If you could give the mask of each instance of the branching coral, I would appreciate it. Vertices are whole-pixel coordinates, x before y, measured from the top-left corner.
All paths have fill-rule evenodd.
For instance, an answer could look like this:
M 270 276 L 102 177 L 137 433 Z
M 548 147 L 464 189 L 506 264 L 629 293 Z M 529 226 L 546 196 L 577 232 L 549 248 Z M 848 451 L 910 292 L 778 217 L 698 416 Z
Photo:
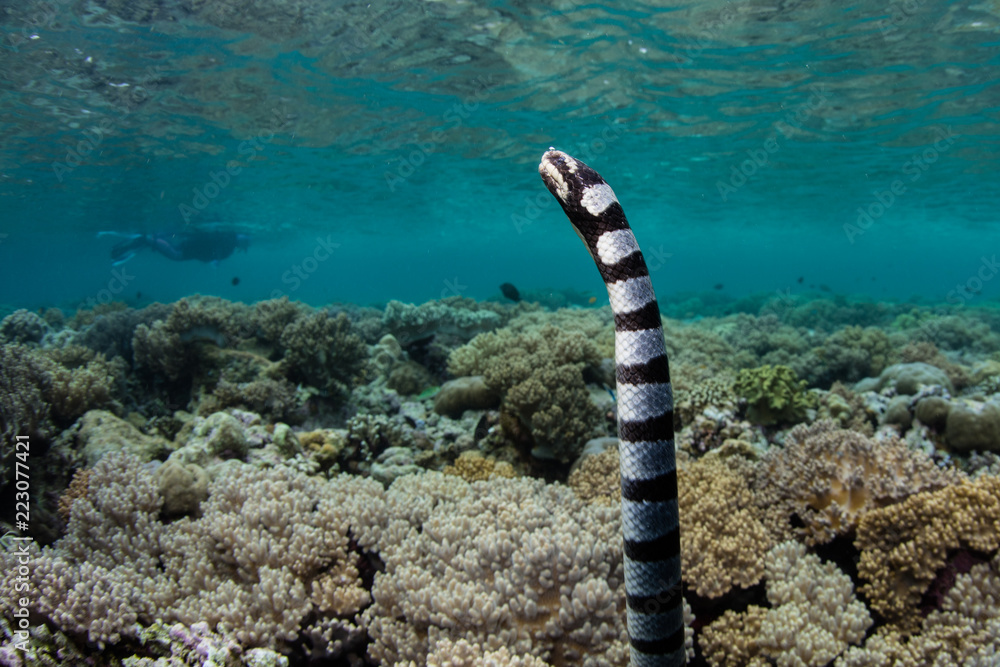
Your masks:
M 185 518 L 166 524 L 158 517 L 163 502 L 153 473 L 134 457 L 110 453 L 93 469 L 85 494 L 73 500 L 67 535 L 53 547 L 32 553 L 28 569 L 37 596 L 31 598 L 31 610 L 68 633 L 82 634 L 99 646 L 115 643 L 157 619 L 189 625 L 200 621 L 244 646 L 282 648 L 301 635 L 324 644 L 313 644 L 313 652 L 334 656 L 345 648 L 331 630 L 336 626 L 359 637 L 353 621 L 369 598 L 358 572 L 360 549 L 371 549 L 385 520 L 382 487 L 362 478 L 337 477 L 329 481 L 296 473 L 286 468 L 260 470 L 236 461 L 217 471 L 198 519 Z M 18 596 L 12 577 L 0 584 L 0 604 L 10 610 Z M 15 567 L 16 560 L 9 552 L 0 552 L 3 567 Z
M 711 454 L 680 467 L 678 471 L 679 502 L 681 525 L 682 571 L 684 579 L 697 594 L 706 597 L 719 597 L 735 586 L 748 587 L 758 583 L 764 574 L 764 556 L 772 544 L 772 538 L 762 523 L 763 513 L 743 476 L 721 456 Z
M 22 345 L 1 345 L 0 350 L 0 437 L 2 441 L 2 458 L 13 455 L 12 445 L 17 435 L 30 436 L 47 436 L 53 428 L 50 419 L 51 408 L 44 396 L 44 368 L 32 354 L 30 349 Z M 11 479 L 11 475 L 4 474 L 4 482 Z
M 761 626 L 769 609 L 755 605 L 749 605 L 745 612 L 737 612 L 728 609 L 717 619 L 706 626 L 699 638 L 703 656 L 712 667 L 764 667 L 769 664 L 760 654 L 762 648 L 757 644 Z
M 503 461 L 499 462 L 491 457 L 484 457 L 481 453 L 474 451 L 467 451 L 459 455 L 453 464 L 443 468 L 442 473 L 459 476 L 469 482 L 485 480 L 495 477 L 514 478 L 516 474 L 511 464 Z
M 564 332 L 557 328 L 547 325 L 535 330 L 517 334 L 507 329 L 478 336 L 468 344 L 454 351 L 449 360 L 449 371 L 460 376 L 482 374 L 486 386 L 502 395 L 502 410 L 516 417 L 529 431 L 534 443 L 535 456 L 567 462 L 575 457 L 583 443 L 594 434 L 600 423 L 600 415 L 591 401 L 583 379 L 583 368 L 601 361 L 596 347 L 581 334 Z M 510 433 L 509 422 L 502 422 L 506 432 Z
M 808 544 L 824 543 L 839 535 L 851 534 L 863 513 L 901 500 L 920 491 L 940 488 L 959 481 L 964 477 L 953 469 L 942 469 L 924 453 L 910 449 L 905 442 L 894 436 L 876 440 L 851 430 L 841 429 L 835 421 L 821 420 L 810 426 L 800 425 L 789 431 L 783 448 L 773 448 L 766 454 L 756 485 L 766 503 L 778 506 L 789 517 L 795 514 L 804 525 L 802 531 Z
M 254 319 L 256 323 L 256 334 L 259 339 L 271 345 L 277 345 L 285 328 L 298 318 L 306 316 L 309 308 L 300 302 L 292 302 L 285 296 L 278 299 L 273 299 L 259 302 L 254 305 Z
M 695 383 L 692 387 L 682 390 L 678 389 L 676 398 L 675 417 L 679 418 L 683 426 L 692 423 L 697 415 L 701 414 L 707 407 L 735 410 L 739 398 L 734 391 L 735 378 L 726 372 Z
M 986 666 L 995 664 L 1000 652 L 1000 554 L 996 554 L 990 562 L 973 566 L 967 574 L 958 575 L 953 587 L 945 597 L 940 609 L 934 610 L 923 620 L 920 633 L 907 637 L 895 626 L 884 626 L 860 648 L 850 648 L 837 662 L 836 667 L 867 667 L 871 665 L 922 665 L 942 667 Z
M 836 380 L 854 382 L 866 377 L 876 376 L 885 368 L 896 361 L 897 354 L 887 335 L 881 330 L 873 327 L 847 326 L 829 336 L 822 345 L 814 350 L 818 363 L 811 371 L 807 379 L 812 386 L 826 387 Z
M 292 378 L 300 380 L 334 395 L 344 395 L 349 392 L 349 388 L 358 381 L 367 361 L 368 349 L 362 338 L 353 332 L 350 321 L 343 312 L 333 316 L 324 311 L 318 311 L 308 316 L 297 319 L 286 327 L 280 338 L 280 344 L 284 352 L 284 361 Z
M 136 364 L 155 374 L 161 374 L 171 380 L 177 380 L 191 375 L 199 366 L 200 345 L 208 343 L 221 348 L 234 346 L 240 339 L 252 336 L 256 328 L 252 321 L 249 307 L 214 297 L 196 297 L 182 299 L 175 303 L 167 318 L 149 324 L 139 324 L 135 329 L 132 344 Z
M 552 665 L 624 665 L 627 660 L 627 643 L 623 622 L 624 598 L 617 508 L 583 504 L 568 488 L 528 479 L 497 479 L 469 484 L 456 477 L 430 473 L 399 478 L 386 495 L 392 520 L 381 534 L 379 549 L 386 571 L 377 575 L 373 590 L 374 604 L 363 613 L 370 637 L 369 657 L 384 664 L 427 663 L 427 656 L 440 639 L 465 640 L 490 652 L 505 647 L 514 656 L 543 657 Z
M 95 355 L 86 348 L 80 350 L 87 350 L 86 360 L 82 365 L 71 367 L 53 364 L 50 370 L 48 386 L 46 392 L 52 408 L 52 413 L 58 423 L 67 425 L 90 409 L 120 409 L 118 398 L 122 396 L 125 379 L 125 362 L 119 356 L 108 362 L 102 355 Z
M 989 475 L 983 475 L 973 481 L 966 481 L 934 491 L 926 491 L 912 496 L 900 503 L 871 511 L 862 516 L 857 529 L 856 545 L 861 551 L 859 574 L 866 582 L 861 589 L 869 599 L 872 607 L 892 622 L 911 630 L 919 624 L 917 605 L 938 571 L 945 564 L 949 550 L 964 548 L 990 552 L 1000 547 L 1000 478 Z
M 772 663 L 784 667 L 821 667 L 826 665 L 846 648 L 861 641 L 872 620 L 865 606 L 855 598 L 851 580 L 832 563 L 822 563 L 816 555 L 806 553 L 804 546 L 793 541 L 786 541 L 774 546 L 766 556 L 767 597 L 771 608 L 750 605 L 746 611 L 738 613 L 729 610 L 705 628 L 700 640 L 706 661 L 714 667 L 764 666 Z
M 578 497 L 587 502 L 592 502 L 609 505 L 620 502 L 621 491 L 620 486 L 620 463 L 618 447 L 610 447 L 599 453 L 584 457 L 570 474 L 567 483 L 576 493 Z
M 750 421 L 765 425 L 802 421 L 806 416 L 806 411 L 816 405 L 816 396 L 806 391 L 806 381 L 800 381 L 792 370 L 786 366 L 764 366 L 754 369 L 744 369 L 739 372 L 733 390 L 748 401 L 747 417 Z
M 823 667 L 849 646 L 861 642 L 873 621 L 864 604 L 856 600 L 851 579 L 831 562 L 823 563 L 814 554 L 807 554 L 804 545 L 789 540 L 775 546 L 766 557 L 767 597 L 772 606 L 763 617 L 757 642 L 762 654 L 775 660 L 778 667 Z

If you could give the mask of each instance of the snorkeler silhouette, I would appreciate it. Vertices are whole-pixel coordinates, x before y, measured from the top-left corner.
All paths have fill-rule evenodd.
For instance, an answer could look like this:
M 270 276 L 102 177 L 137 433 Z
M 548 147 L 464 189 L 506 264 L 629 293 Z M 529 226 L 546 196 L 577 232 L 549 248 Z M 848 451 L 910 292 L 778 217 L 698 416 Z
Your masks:
M 230 231 L 194 231 L 190 232 L 162 232 L 151 234 L 139 234 L 125 235 L 127 239 L 111 248 L 112 263 L 117 266 L 131 259 L 139 249 L 149 248 L 174 261 L 196 260 L 215 263 L 230 256 L 237 249 L 245 250 L 249 247 L 250 239 L 249 235 Z M 98 235 L 121 235 L 113 232 L 103 232 Z

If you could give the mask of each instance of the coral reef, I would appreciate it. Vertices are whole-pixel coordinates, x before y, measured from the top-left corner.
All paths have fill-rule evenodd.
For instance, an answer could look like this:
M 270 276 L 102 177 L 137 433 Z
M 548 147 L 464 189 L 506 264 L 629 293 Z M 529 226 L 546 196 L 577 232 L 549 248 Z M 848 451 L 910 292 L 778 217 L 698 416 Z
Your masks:
M 158 619 L 190 625 L 201 622 L 244 647 L 284 648 L 298 637 L 330 637 L 323 646 L 313 645 L 315 652 L 337 656 L 357 633 L 352 620 L 369 599 L 357 569 L 362 550 L 371 548 L 385 519 L 382 487 L 367 479 L 340 477 L 327 481 L 280 468 L 261 470 L 236 462 L 219 471 L 211 483 L 199 517 L 164 523 L 158 517 L 164 502 L 152 472 L 133 456 L 111 453 L 93 468 L 86 494 L 73 501 L 67 535 L 54 547 L 32 552 L 29 575 L 39 594 L 31 600 L 32 610 L 66 632 L 84 635 L 98 647 L 116 643 L 123 637 L 137 639 L 138 623 L 148 626 Z M 0 601 L 9 609 L 17 596 L 10 578 L 0 588 Z M 12 553 L 0 552 L 5 567 L 12 567 Z M 335 625 L 346 633 L 341 636 L 323 635 Z
M 516 441 L 518 426 L 523 426 L 530 435 L 533 444 L 532 455 L 567 463 L 575 458 L 585 441 L 591 437 L 600 426 L 600 417 L 594 407 L 584 382 L 583 371 L 589 365 L 597 365 L 600 360 L 596 347 L 581 334 L 564 332 L 554 326 L 547 326 L 516 334 L 508 329 L 479 335 L 468 344 L 455 350 L 449 360 L 449 370 L 456 376 L 482 375 L 485 385 L 502 396 L 501 409 L 519 422 L 501 421 L 505 431 Z
M 747 416 L 750 421 L 764 425 L 772 425 L 780 423 L 794 423 L 806 419 L 807 411 L 817 405 L 817 398 L 806 390 L 806 382 L 798 380 L 794 372 L 786 366 L 763 366 L 758 368 L 741 370 L 737 376 L 733 389 L 736 394 L 746 399 L 748 404 Z
M 361 337 L 354 333 L 350 321 L 343 312 L 333 316 L 323 311 L 319 311 L 295 320 L 286 326 L 280 338 L 280 343 L 290 378 L 308 383 L 333 395 L 346 395 L 352 386 L 359 381 L 368 357 L 368 349 Z
M 723 595 L 735 586 L 746 588 L 759 582 L 764 575 L 764 556 L 774 543 L 762 520 L 762 514 L 746 479 L 729 461 L 714 453 L 681 466 L 678 471 L 679 507 L 681 523 L 682 574 L 687 585 L 701 597 L 715 598 Z
M 917 606 L 941 567 L 945 565 L 948 551 L 965 548 L 991 553 L 1000 546 L 1000 478 L 989 475 L 983 475 L 974 480 L 961 482 L 938 490 L 918 493 L 897 504 L 867 512 L 860 518 L 855 543 L 861 553 L 858 569 L 860 577 L 866 581 L 860 589 L 868 598 L 872 608 L 902 628 L 912 630 L 920 622 Z
M 542 657 L 552 666 L 608 663 L 622 666 L 628 657 L 622 613 L 624 605 L 620 540 L 615 508 L 584 504 L 567 488 L 529 479 L 497 479 L 469 484 L 454 476 L 428 473 L 398 479 L 385 496 L 391 519 L 381 534 L 378 548 L 386 570 L 376 575 L 373 591 L 374 604 L 362 613 L 372 642 L 368 656 L 385 664 L 428 664 L 427 657 L 438 640 L 465 641 L 493 652 L 504 646 L 515 655 Z
M 772 658 L 777 664 L 798 667 L 824 667 L 850 645 L 861 643 L 873 621 L 864 604 L 855 599 L 852 581 L 831 562 L 822 563 L 816 555 L 807 554 L 804 545 L 790 541 L 776 545 L 767 556 L 767 597 L 772 606 L 762 618 L 757 642 L 762 655 Z
M 766 504 L 780 507 L 787 517 L 795 516 L 803 525 L 800 532 L 808 544 L 824 543 L 839 535 L 846 535 L 852 532 L 865 512 L 899 501 L 919 491 L 938 489 L 961 481 L 963 475 L 953 469 L 942 469 L 925 454 L 912 450 L 899 438 L 891 436 L 876 440 L 857 432 L 840 428 L 836 421 L 822 420 L 810 425 L 798 425 L 786 435 L 784 447 L 771 449 L 765 454 L 756 485 Z
M 339 664 L 587 666 L 627 664 L 623 618 L 618 459 L 614 427 L 613 317 L 608 306 L 546 312 L 531 304 L 478 303 L 458 298 L 379 310 L 339 304 L 320 310 L 282 298 L 250 306 L 196 295 L 172 305 L 96 307 L 66 320 L 59 311 L 15 313 L 4 321 L 0 351 L 0 427 L 5 435 L 30 434 L 34 464 L 45 470 L 32 501 L 33 546 L 27 548 L 33 626 L 27 652 L 15 651 L 7 623 L 0 661 L 18 665 L 83 663 L 104 652 L 125 665 L 176 665 L 208 658 L 225 665 Z M 834 299 L 747 297 L 736 304 L 719 295 L 693 295 L 670 312 L 712 313 L 688 322 L 665 320 L 674 378 L 684 582 L 701 619 L 695 625 L 686 601 L 688 658 L 718 665 L 988 664 L 996 653 L 1000 524 L 995 381 L 1000 375 L 1000 316 L 992 308 L 931 311 Z M 10 578 L 0 581 L 0 605 L 6 614 L 21 601 Z M 19 566 L 11 539 L 0 540 L 0 567 Z M 879 624 L 859 647 L 872 621 L 848 574 Z M 568 479 L 568 486 L 515 475 Z

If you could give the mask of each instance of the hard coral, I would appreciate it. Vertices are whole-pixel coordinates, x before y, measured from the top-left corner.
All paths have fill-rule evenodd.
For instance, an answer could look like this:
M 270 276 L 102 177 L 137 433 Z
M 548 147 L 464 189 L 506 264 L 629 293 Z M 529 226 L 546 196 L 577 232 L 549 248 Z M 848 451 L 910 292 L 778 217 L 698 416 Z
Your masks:
M 812 386 L 826 387 L 836 380 L 854 382 L 863 378 L 877 375 L 896 360 L 897 355 L 887 335 L 881 330 L 873 327 L 847 326 L 829 336 L 820 347 L 813 350 L 818 362 L 807 378 Z
M 758 641 L 761 626 L 769 610 L 756 605 L 749 605 L 745 612 L 736 612 L 730 609 L 725 611 L 722 616 L 706 626 L 699 638 L 703 656 L 711 667 L 766 667 L 769 663 L 760 655 L 761 651 Z
M 581 462 L 571 471 L 567 483 L 576 493 L 578 497 L 585 501 L 608 505 L 620 502 L 621 493 L 620 482 L 620 462 L 618 446 L 610 447 L 599 453 L 583 457 Z
M 259 646 L 285 650 L 302 635 L 315 652 L 334 657 L 347 650 L 350 642 L 360 642 L 361 633 L 354 621 L 369 597 L 356 567 L 360 550 L 371 549 L 385 519 L 382 487 L 369 480 L 341 477 L 330 480 L 308 477 L 284 467 L 262 470 L 235 461 L 217 472 L 197 520 L 186 517 L 166 524 L 158 518 L 163 501 L 152 472 L 136 457 L 110 453 L 93 470 L 85 495 L 73 501 L 67 535 L 52 548 L 31 552 L 29 568 L 33 591 L 29 611 L 65 632 L 85 635 L 100 648 L 117 642 L 159 619 L 191 625 L 199 621 L 245 648 Z M 0 604 L 10 610 L 18 596 L 12 577 L 0 582 Z M 3 549 L 0 562 L 4 568 L 17 567 L 17 556 Z
M 575 458 L 583 444 L 600 425 L 600 415 L 591 400 L 583 379 L 583 368 L 599 363 L 600 357 L 594 345 L 581 334 L 564 332 L 557 328 L 547 325 L 538 329 L 517 334 L 507 329 L 478 336 L 467 345 L 454 351 L 449 360 L 449 370 L 456 376 L 482 374 L 485 385 L 502 396 L 501 410 L 515 417 L 530 433 L 534 444 L 533 454 L 538 457 L 567 462 Z M 505 426 L 505 433 L 513 437 L 511 429 Z
M 967 548 L 990 553 L 1000 547 L 1000 478 L 983 474 L 977 479 L 914 495 L 900 503 L 865 513 L 859 522 L 855 544 L 861 551 L 858 575 L 867 582 L 861 588 L 875 610 L 904 629 L 913 630 L 919 623 L 918 604 L 939 570 L 945 564 L 949 550 Z
M 958 575 L 955 584 L 945 597 L 940 609 L 932 611 L 921 623 L 920 631 L 908 637 L 895 626 L 884 626 L 860 648 L 851 648 L 836 663 L 837 667 L 867 667 L 871 665 L 931 665 L 949 667 L 994 665 L 1000 652 L 1000 554 L 996 554 L 990 562 L 973 566 L 968 573 Z
M 0 350 L 0 437 L 3 443 L 2 458 L 13 457 L 13 443 L 17 435 L 49 437 L 54 429 L 50 419 L 51 407 L 45 398 L 44 391 L 47 384 L 45 370 L 48 365 L 32 354 L 30 348 L 22 345 L 1 345 Z M 12 477 L 6 473 L 3 478 L 4 484 Z
M 447 475 L 453 475 L 458 476 L 470 482 L 485 480 L 495 477 L 514 478 L 516 474 L 511 464 L 503 461 L 498 462 L 495 458 L 482 456 L 479 452 L 467 451 L 459 455 L 453 464 L 443 468 L 442 472 Z
M 393 518 L 381 535 L 378 549 L 386 570 L 376 575 L 373 591 L 374 604 L 363 613 L 370 638 L 369 658 L 384 664 L 429 664 L 428 655 L 439 640 L 464 640 L 493 652 L 504 646 L 514 656 L 544 658 L 552 666 L 599 664 L 623 665 L 627 662 L 621 544 L 616 508 L 584 504 L 567 488 L 526 478 L 493 480 L 469 484 L 454 476 L 429 473 L 398 478 L 386 496 Z
M 817 401 L 815 395 L 806 391 L 806 382 L 799 380 L 789 367 L 780 366 L 763 366 L 758 368 L 741 370 L 737 376 L 733 391 L 747 400 L 748 404 L 747 418 L 753 422 L 764 425 L 799 422 L 806 418 L 808 409 L 815 407 Z
M 767 556 L 767 597 L 772 606 L 761 621 L 758 643 L 762 654 L 773 659 L 782 667 L 824 667 L 850 645 L 861 642 L 873 621 L 864 604 L 856 600 L 851 579 L 830 562 L 824 563 L 814 554 L 807 554 L 804 546 L 794 541 L 787 541 L 775 546 Z
M 361 337 L 354 333 L 349 318 L 342 312 L 334 316 L 324 311 L 319 311 L 305 317 L 300 317 L 286 327 L 280 338 L 280 343 L 290 376 L 327 392 L 334 396 L 346 396 L 352 386 L 359 381 L 368 357 L 368 349 Z
M 684 579 L 698 595 L 711 598 L 722 596 L 735 586 L 748 587 L 758 583 L 764 574 L 764 556 L 772 544 L 772 539 L 762 522 L 763 514 L 747 482 L 735 467 L 718 455 L 711 454 L 680 467 L 678 471 L 679 506 L 681 526 L 682 568 Z
M 182 299 L 175 303 L 166 319 L 136 326 L 132 343 L 136 364 L 150 372 L 174 381 L 190 376 L 201 367 L 201 346 L 208 344 L 221 348 L 234 346 L 242 338 L 251 336 L 255 330 L 248 306 L 229 302 L 221 298 L 196 296 Z
M 893 436 L 876 441 L 855 431 L 840 428 L 835 421 L 821 420 L 809 426 L 800 425 L 790 430 L 783 447 L 771 449 L 765 456 L 757 483 L 759 491 L 789 516 L 795 515 L 804 525 L 801 530 L 808 544 L 826 543 L 836 536 L 852 533 L 864 512 L 902 500 L 908 496 L 923 490 L 938 489 L 961 480 L 963 476 L 953 469 L 942 469 L 924 453 L 910 449 L 905 442 Z

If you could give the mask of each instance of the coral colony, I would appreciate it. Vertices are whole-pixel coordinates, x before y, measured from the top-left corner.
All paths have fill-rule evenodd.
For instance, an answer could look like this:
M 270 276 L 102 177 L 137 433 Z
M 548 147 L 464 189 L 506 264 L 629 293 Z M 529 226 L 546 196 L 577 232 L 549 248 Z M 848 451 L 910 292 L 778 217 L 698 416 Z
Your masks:
M 617 481 L 612 317 L 609 308 L 549 308 L 526 296 L 521 301 L 450 298 L 414 306 L 392 301 L 383 309 L 343 306 L 316 309 L 284 298 L 250 305 L 197 296 L 139 309 L 105 305 L 75 313 L 15 311 L 0 322 L 0 414 L 6 442 L 23 435 L 31 441 L 34 491 L 32 542 L 3 538 L 5 639 L 0 655 L 4 665 L 108 664 L 112 653 L 128 665 L 293 665 L 326 658 L 333 664 L 434 665 L 627 665 L 628 659 Z M 714 315 L 682 322 L 690 303 L 664 304 L 666 337 L 674 368 L 687 658 L 712 664 L 824 665 L 921 664 L 931 656 L 953 665 L 986 664 L 996 655 L 1000 624 L 1000 340 L 989 312 L 965 308 L 932 315 L 912 307 L 848 305 L 801 297 L 758 304 L 763 315 Z M 17 452 L 5 449 L 2 463 L 13 494 Z

